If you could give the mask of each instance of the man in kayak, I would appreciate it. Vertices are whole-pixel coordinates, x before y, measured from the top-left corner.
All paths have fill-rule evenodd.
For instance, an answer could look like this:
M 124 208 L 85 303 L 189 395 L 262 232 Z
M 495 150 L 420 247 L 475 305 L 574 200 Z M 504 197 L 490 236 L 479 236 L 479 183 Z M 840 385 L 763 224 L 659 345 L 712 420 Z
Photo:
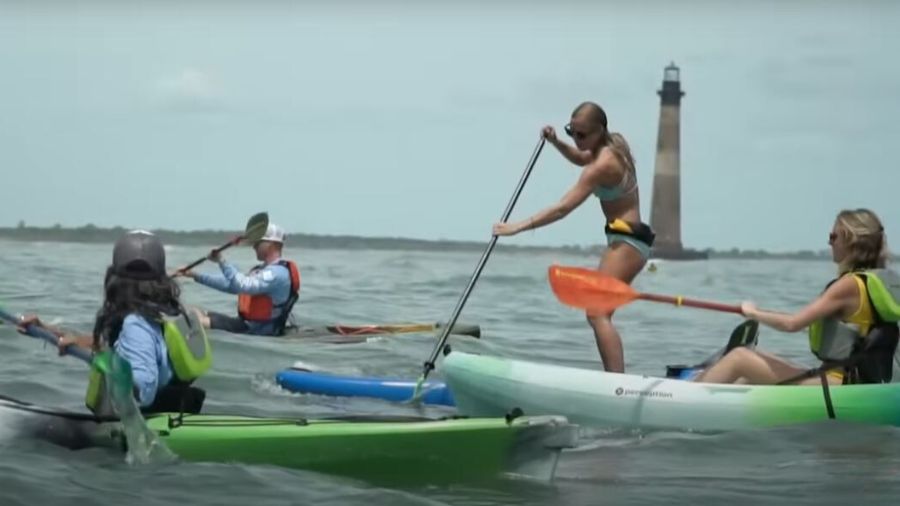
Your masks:
M 131 364 L 135 396 L 143 412 L 200 412 L 206 392 L 190 385 L 212 365 L 209 344 L 197 314 L 185 310 L 179 299 L 180 287 L 166 273 L 164 248 L 157 236 L 145 231 L 132 231 L 121 237 L 114 246 L 112 265 L 108 267 L 104 281 L 104 302 L 97 315 L 92 336 L 63 335 L 63 331 L 42 324 L 36 316 L 25 317 L 20 324 L 22 331 L 29 324 L 36 324 L 58 334 L 60 350 L 70 345 L 76 345 L 97 351 L 108 348 Z M 104 384 L 104 375 L 92 370 L 86 397 L 86 406 L 99 416 L 114 415 Z
M 236 267 L 224 260 L 220 254 L 211 252 L 209 259 L 218 264 L 222 274 L 217 275 L 187 271 L 179 274 L 193 279 L 199 283 L 223 292 L 238 295 L 238 317 L 209 311 L 203 319 L 205 325 L 210 328 L 224 330 L 229 332 L 262 335 L 283 335 L 291 310 L 299 295 L 300 281 L 299 269 L 295 263 L 282 257 L 285 234 L 282 228 L 270 222 L 264 236 L 253 245 L 258 260 L 262 263 L 252 268 L 247 275 L 241 274 Z
M 584 167 L 578 180 L 559 202 L 520 222 L 494 224 L 493 233 L 499 236 L 514 235 L 525 230 L 535 229 L 562 219 L 578 207 L 592 194 L 597 197 L 606 220 L 607 247 L 600 262 L 599 270 L 630 284 L 643 268 L 648 259 L 655 235 L 649 226 L 641 222 L 638 186 L 634 160 L 628 144 L 622 135 L 608 130 L 607 116 L 600 106 L 591 102 L 584 102 L 575 109 L 564 131 L 576 142 L 574 146 L 559 140 L 552 126 L 543 127 L 543 136 L 560 151 L 563 156 L 574 164 Z M 588 314 L 587 319 L 592 327 L 605 370 L 611 372 L 624 372 L 624 356 L 621 337 L 611 322 L 612 313 L 606 314 Z
M 696 377 L 694 381 L 710 383 L 788 384 L 819 384 L 824 374 L 829 384 L 862 383 L 883 383 L 891 381 L 894 356 L 898 341 L 898 321 L 900 317 L 900 276 L 885 268 L 888 255 L 885 233 L 880 219 L 870 209 L 843 210 L 838 214 L 829 237 L 833 261 L 838 264 L 838 277 L 829 283 L 823 293 L 797 313 L 789 314 L 761 310 L 748 301 L 742 304 L 743 315 L 783 332 L 796 332 L 808 327 L 811 351 L 823 364 L 812 370 L 773 355 L 741 347 L 731 350 L 717 363 Z

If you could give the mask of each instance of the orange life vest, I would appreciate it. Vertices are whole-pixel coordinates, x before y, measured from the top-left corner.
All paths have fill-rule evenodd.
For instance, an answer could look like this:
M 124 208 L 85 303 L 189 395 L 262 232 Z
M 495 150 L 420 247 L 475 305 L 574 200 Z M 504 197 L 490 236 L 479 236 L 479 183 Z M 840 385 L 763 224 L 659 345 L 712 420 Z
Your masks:
M 277 307 L 283 308 L 280 320 L 285 320 L 299 294 L 300 284 L 300 271 L 294 262 L 282 259 L 275 263 L 288 269 L 290 273 L 291 289 L 289 296 L 285 303 L 278 305 L 274 305 L 271 296 L 264 294 L 238 294 L 238 313 L 241 318 L 248 321 L 261 322 L 267 322 L 273 320 L 273 309 Z M 260 265 L 253 268 L 251 274 L 265 266 Z

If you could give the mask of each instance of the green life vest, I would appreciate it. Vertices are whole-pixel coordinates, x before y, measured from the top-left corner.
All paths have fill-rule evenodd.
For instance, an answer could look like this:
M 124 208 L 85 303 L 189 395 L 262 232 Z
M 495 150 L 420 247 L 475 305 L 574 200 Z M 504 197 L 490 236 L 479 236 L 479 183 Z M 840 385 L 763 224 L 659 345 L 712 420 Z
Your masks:
M 865 337 L 857 325 L 845 322 L 833 317 L 828 317 L 812 323 L 809 327 L 810 350 L 822 361 L 838 361 L 847 360 Z M 866 292 L 859 297 L 868 297 L 871 304 L 876 322 L 872 325 L 897 323 L 900 319 L 900 276 L 892 270 L 884 269 L 875 269 L 850 273 L 865 280 Z
M 195 314 L 188 315 L 182 314 L 176 317 L 163 316 L 162 331 L 166 345 L 168 358 L 171 363 L 175 378 L 182 383 L 188 384 L 195 380 L 208 370 L 212 362 L 211 348 L 205 330 Z M 86 407 L 99 416 L 111 416 L 115 414 L 108 396 L 105 381 L 107 362 L 96 360 L 92 361 L 85 401 Z
M 210 368 L 212 361 L 211 347 L 204 329 L 201 323 L 193 312 L 189 315 L 183 315 L 173 318 L 164 316 L 163 333 L 171 363 L 176 377 L 183 382 L 188 383 L 197 379 Z
M 891 323 L 900 322 L 900 276 L 892 270 L 886 269 L 878 269 L 865 272 L 865 278 L 867 290 L 874 309 L 877 314 L 884 322 Z

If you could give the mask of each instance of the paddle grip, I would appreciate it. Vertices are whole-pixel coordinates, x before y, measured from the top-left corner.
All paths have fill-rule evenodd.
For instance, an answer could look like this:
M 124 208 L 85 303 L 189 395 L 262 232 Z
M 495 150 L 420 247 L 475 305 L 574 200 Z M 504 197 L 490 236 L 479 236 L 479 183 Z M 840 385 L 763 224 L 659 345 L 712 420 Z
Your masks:
M 59 339 L 56 335 L 37 325 L 31 324 L 24 329 L 29 336 L 45 340 L 55 347 L 58 345 Z M 65 348 L 64 353 L 80 359 L 88 363 L 92 362 L 92 355 L 90 351 L 75 345 L 70 345 Z M 12 324 L 18 326 L 18 319 L 0 308 L 0 317 Z

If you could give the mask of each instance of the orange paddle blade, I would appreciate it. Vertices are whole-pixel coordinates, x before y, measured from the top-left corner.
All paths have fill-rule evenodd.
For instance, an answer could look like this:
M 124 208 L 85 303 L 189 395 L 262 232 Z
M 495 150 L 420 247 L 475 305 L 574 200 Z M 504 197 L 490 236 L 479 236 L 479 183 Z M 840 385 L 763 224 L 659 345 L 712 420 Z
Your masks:
M 567 267 L 555 265 L 549 268 L 549 278 L 551 286 L 558 299 L 567 305 L 587 310 L 589 314 L 608 314 L 617 308 L 637 299 L 712 310 L 738 314 L 743 314 L 742 307 L 735 305 L 730 305 L 714 302 L 691 299 L 680 296 L 669 296 L 637 292 L 629 285 L 616 278 L 595 270 L 576 267 Z
M 639 294 L 627 284 L 613 277 L 592 269 L 554 265 L 549 268 L 549 282 L 554 293 L 561 303 L 574 307 L 587 310 L 592 313 L 607 314 L 619 307 L 629 303 L 638 298 Z

